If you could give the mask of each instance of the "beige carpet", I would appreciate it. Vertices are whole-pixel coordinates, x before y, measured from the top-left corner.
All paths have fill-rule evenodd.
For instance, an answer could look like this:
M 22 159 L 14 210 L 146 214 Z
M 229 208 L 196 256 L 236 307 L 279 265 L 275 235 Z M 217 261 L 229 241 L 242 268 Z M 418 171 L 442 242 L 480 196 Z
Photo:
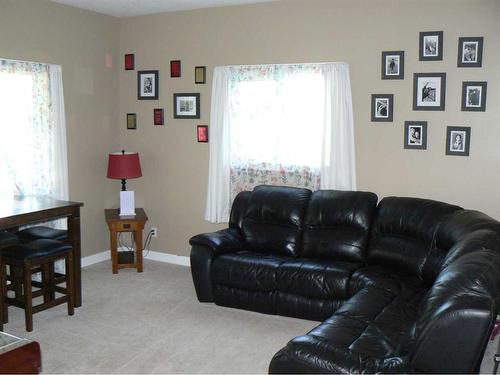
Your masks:
M 317 322 L 261 314 L 200 303 L 196 299 L 189 268 L 146 260 L 143 274 L 139 274 L 133 270 L 121 270 L 118 275 L 112 275 L 110 262 L 104 262 L 83 269 L 83 306 L 77 309 L 74 317 L 67 316 L 65 305 L 36 314 L 34 318 L 34 331 L 28 334 L 24 329 L 24 311 L 13 307 L 9 309 L 10 321 L 4 328 L 6 332 L 39 341 L 42 349 L 43 372 L 48 373 L 266 373 L 271 357 L 292 338 L 306 332 L 318 324 Z M 482 369 L 486 372 L 492 368 L 492 353 L 496 351 L 496 343 L 489 346 L 489 352 Z

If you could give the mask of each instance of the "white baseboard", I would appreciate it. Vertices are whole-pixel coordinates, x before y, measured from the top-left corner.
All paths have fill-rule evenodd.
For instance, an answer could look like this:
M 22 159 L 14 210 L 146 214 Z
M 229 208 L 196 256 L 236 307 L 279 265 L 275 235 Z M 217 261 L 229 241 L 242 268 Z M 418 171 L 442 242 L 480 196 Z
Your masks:
M 108 250 L 109 251 L 105 251 L 89 256 L 83 257 L 81 260 L 81 268 L 85 267 L 98 263 L 105 261 L 110 259 L 110 251 Z
M 145 255 L 145 259 L 149 259 L 151 260 L 174 264 L 186 266 L 190 267 L 190 258 L 186 256 L 182 256 L 161 252 L 153 251 L 149 251 L 149 254 L 147 251 L 143 253 Z
M 143 253 L 146 259 L 162 262 L 179 265 L 186 266 L 190 267 L 190 258 L 186 256 L 181 256 L 162 252 L 154 251 L 149 251 L 145 250 Z M 110 249 L 90 256 L 84 257 L 81 260 L 81 264 L 82 268 L 98 263 L 105 261 L 110 259 Z

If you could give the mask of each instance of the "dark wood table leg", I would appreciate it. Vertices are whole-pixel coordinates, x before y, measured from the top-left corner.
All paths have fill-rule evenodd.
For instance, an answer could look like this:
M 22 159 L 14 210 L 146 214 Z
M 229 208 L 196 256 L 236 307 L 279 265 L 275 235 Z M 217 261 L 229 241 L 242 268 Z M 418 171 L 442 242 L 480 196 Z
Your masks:
M 81 244 L 80 221 L 80 207 L 74 206 L 72 215 L 68 216 L 67 220 L 68 224 L 68 233 L 69 241 L 73 248 L 73 264 L 74 286 L 74 295 L 75 307 L 80 307 L 82 304 L 82 296 L 81 273 Z

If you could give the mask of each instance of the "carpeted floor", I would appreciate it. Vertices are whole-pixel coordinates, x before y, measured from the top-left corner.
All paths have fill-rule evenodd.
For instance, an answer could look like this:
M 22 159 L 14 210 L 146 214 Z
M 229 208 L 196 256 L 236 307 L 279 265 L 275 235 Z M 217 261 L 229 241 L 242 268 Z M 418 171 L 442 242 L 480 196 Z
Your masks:
M 83 307 L 76 309 L 74 317 L 67 316 L 65 305 L 36 314 L 34 318 L 34 331 L 30 333 L 25 332 L 23 311 L 13 307 L 9 308 L 10 320 L 4 327 L 6 332 L 39 341 L 42 349 L 43 372 L 48 373 L 266 373 L 271 357 L 292 338 L 306 332 L 316 326 L 317 322 L 261 314 L 200 303 L 196 299 L 189 268 L 146 260 L 143 274 L 139 274 L 133 270 L 121 270 L 118 275 L 112 275 L 110 262 L 104 262 L 83 269 Z M 489 345 L 482 370 L 487 373 L 492 367 L 492 355 L 496 350 L 496 342 Z

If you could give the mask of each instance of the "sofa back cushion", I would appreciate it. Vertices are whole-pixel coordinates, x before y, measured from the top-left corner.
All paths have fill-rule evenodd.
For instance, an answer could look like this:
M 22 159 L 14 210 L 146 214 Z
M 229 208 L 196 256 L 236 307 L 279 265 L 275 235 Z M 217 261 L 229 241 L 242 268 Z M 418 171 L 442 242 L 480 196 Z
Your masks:
M 431 200 L 415 198 L 386 197 L 378 204 L 375 220 L 373 224 L 368 252 L 368 263 L 381 265 L 387 267 L 392 267 L 401 271 L 407 271 L 422 278 L 422 270 L 431 249 L 434 245 L 436 231 L 441 223 L 451 214 L 461 208 L 457 206 Z
M 423 278 L 429 284 L 433 283 L 436 277 L 443 268 L 466 253 L 479 249 L 488 245 L 488 248 L 495 248 L 500 240 L 500 223 L 483 213 L 471 210 L 459 210 L 450 215 L 440 226 L 436 234 L 436 239 L 433 247 L 428 256 L 423 269 Z
M 245 246 L 248 250 L 285 255 L 296 257 L 300 255 L 300 250 L 302 227 L 305 214 L 312 192 L 308 189 L 278 186 L 261 185 L 254 188 L 249 200 L 247 209 L 242 221 L 242 231 L 245 241 Z
M 319 190 L 312 194 L 304 223 L 304 228 L 302 244 L 302 257 L 360 262 L 365 261 L 370 229 L 377 203 L 377 197 L 374 193 L 364 192 L 329 190 Z

